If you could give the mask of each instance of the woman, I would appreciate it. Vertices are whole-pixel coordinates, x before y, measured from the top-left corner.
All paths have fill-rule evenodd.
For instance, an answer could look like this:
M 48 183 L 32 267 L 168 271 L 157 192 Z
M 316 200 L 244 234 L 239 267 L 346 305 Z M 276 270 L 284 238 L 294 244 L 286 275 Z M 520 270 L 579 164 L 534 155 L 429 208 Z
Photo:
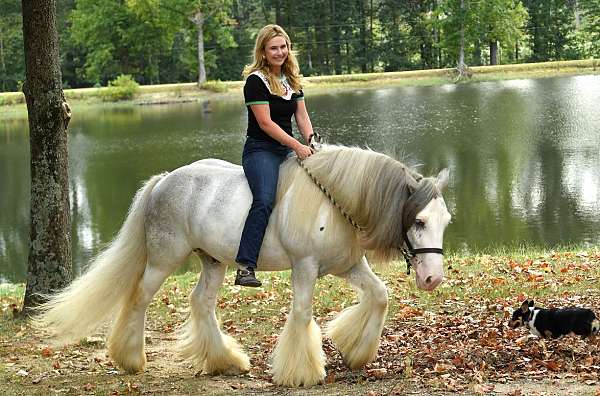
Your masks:
M 234 284 L 258 288 L 262 284 L 254 275 L 261 246 L 276 196 L 280 164 L 284 161 L 293 150 L 300 160 L 312 155 L 312 149 L 293 138 L 291 118 L 294 114 L 298 128 L 307 143 L 312 131 L 312 126 L 305 104 L 300 82 L 299 67 L 295 56 L 291 50 L 291 42 L 285 31 L 279 25 L 267 25 L 260 30 L 255 43 L 253 63 L 244 68 L 243 75 L 246 79 L 244 90 L 245 103 L 248 109 L 248 122 L 247 137 L 242 156 L 242 165 L 253 196 L 253 200 L 244 227 L 236 260 L 239 266 Z

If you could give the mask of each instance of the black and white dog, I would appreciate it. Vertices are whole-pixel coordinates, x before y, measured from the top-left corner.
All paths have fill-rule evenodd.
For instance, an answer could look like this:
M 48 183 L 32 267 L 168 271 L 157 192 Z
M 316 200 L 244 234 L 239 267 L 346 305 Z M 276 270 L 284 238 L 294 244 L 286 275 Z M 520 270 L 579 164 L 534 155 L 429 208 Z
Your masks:
M 521 326 L 525 326 L 530 329 L 531 333 L 543 338 L 557 338 L 572 333 L 580 336 L 584 338 L 598 333 L 600 329 L 600 323 L 593 311 L 589 309 L 573 307 L 557 309 L 546 309 L 534 307 L 534 300 L 525 300 L 519 308 L 515 310 L 509 323 L 510 327 L 515 328 Z

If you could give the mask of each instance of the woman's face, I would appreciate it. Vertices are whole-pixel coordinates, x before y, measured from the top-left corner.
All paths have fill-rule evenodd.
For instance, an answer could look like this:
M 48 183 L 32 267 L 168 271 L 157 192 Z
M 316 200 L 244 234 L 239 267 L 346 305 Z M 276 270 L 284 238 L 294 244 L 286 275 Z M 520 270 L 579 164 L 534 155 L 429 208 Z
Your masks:
M 287 58 L 288 54 L 288 50 L 286 41 L 282 36 L 278 36 L 271 39 L 266 43 L 265 48 L 265 57 L 268 64 L 272 67 L 280 68 L 284 63 Z

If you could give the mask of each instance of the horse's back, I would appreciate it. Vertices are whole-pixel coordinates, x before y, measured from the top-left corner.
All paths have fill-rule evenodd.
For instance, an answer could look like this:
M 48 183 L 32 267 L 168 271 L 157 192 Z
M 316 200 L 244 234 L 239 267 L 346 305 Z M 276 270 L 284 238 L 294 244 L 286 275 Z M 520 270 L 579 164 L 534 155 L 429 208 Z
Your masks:
M 207 159 L 201 159 L 183 167 L 191 166 L 206 167 L 214 167 L 228 169 L 232 170 L 236 170 L 243 173 L 242 166 L 234 164 L 224 160 L 211 158 Z
M 161 241 L 161 235 L 174 235 L 185 240 L 190 249 L 201 249 L 217 260 L 223 262 L 233 262 L 236 254 L 244 222 L 251 204 L 252 196 L 241 166 L 217 159 L 203 159 L 176 169 L 165 176 L 153 191 L 147 214 L 147 234 L 152 240 Z M 281 249 L 275 235 L 267 235 L 266 244 L 278 246 L 272 250 L 277 252 L 277 261 L 281 261 Z M 161 250 L 163 246 L 157 246 L 155 250 Z

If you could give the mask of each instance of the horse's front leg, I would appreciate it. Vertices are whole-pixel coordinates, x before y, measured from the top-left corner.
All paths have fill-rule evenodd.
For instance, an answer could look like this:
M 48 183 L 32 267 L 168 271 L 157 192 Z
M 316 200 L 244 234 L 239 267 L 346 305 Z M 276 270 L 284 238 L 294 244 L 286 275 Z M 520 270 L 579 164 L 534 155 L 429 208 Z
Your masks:
M 330 337 L 342 355 L 345 362 L 352 369 L 359 368 L 372 361 L 376 358 L 388 304 L 388 297 L 385 285 L 371 270 L 365 257 L 360 262 L 342 277 L 347 280 L 359 291 L 359 304 L 345 309 L 328 325 L 325 331 L 326 335 Z
M 249 359 L 235 339 L 221 332 L 215 311 L 216 302 L 219 289 L 223 281 L 227 267 L 210 257 L 201 255 L 203 266 L 200 279 L 190 298 L 191 312 L 190 316 L 179 332 L 180 342 L 179 346 L 183 357 L 202 369 L 206 373 L 211 375 L 222 374 L 233 375 L 248 371 L 250 367 Z
M 293 297 L 292 308 L 286 323 L 273 352 L 273 365 L 272 370 L 273 380 L 276 384 L 295 387 L 302 385 L 310 386 L 321 382 L 325 376 L 325 358 L 322 348 L 322 335 L 319 327 L 314 320 L 312 314 L 312 301 L 316 280 L 318 276 L 318 263 L 312 259 L 305 259 L 295 263 L 292 270 L 292 277 Z

